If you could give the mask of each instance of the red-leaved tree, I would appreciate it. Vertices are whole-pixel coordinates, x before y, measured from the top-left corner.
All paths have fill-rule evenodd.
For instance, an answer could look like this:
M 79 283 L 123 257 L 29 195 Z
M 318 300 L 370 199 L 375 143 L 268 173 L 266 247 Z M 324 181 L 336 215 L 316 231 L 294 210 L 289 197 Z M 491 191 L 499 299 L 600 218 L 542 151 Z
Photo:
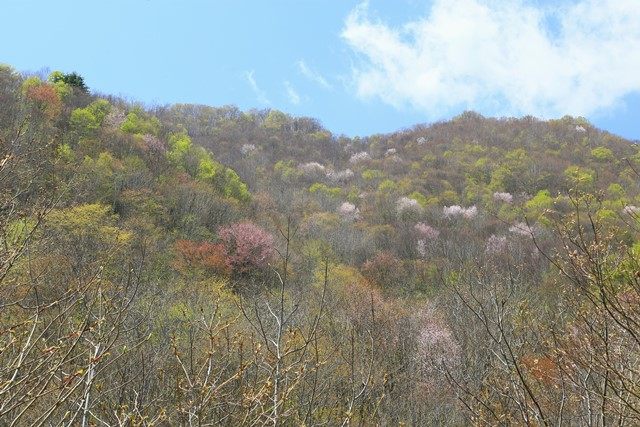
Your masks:
M 226 261 L 225 247 L 220 243 L 216 244 L 208 242 L 197 242 L 189 240 L 178 240 L 175 246 L 177 255 L 175 263 L 175 267 L 181 270 L 186 270 L 194 268 L 200 268 L 213 271 L 219 273 L 228 273 L 228 267 Z
M 27 97 L 34 105 L 37 108 L 43 113 L 45 117 L 52 119 L 56 117 L 60 114 L 62 107 L 62 103 L 58 95 L 52 86 L 44 84 L 40 84 L 29 88 L 26 93 Z

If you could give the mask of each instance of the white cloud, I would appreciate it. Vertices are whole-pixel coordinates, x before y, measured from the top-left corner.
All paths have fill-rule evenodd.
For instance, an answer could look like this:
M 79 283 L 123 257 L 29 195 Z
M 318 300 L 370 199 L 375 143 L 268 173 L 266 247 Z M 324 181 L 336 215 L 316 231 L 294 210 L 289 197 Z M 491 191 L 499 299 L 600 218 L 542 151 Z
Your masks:
M 367 1 L 355 8 L 346 20 L 342 37 L 361 59 L 352 71 L 357 95 L 364 98 L 376 97 L 396 107 L 410 106 L 434 117 L 441 117 L 454 110 L 470 108 L 493 114 L 531 114 L 545 117 L 566 115 L 587 115 L 616 105 L 626 95 L 640 90 L 640 0 L 574 0 L 561 6 L 542 8 L 521 0 L 506 1 L 488 0 L 434 0 L 429 13 L 397 28 L 369 17 Z
M 245 76 L 251 88 L 256 96 L 258 102 L 262 104 L 271 104 L 265 93 L 258 85 L 255 79 L 254 74 L 254 70 L 247 72 L 245 72 Z
M 299 104 L 301 100 L 300 96 L 297 92 L 293 87 L 289 81 L 285 81 L 284 84 L 286 91 L 287 96 L 289 100 L 293 105 L 297 105 Z
M 332 89 L 332 85 L 319 73 L 311 69 L 303 60 L 299 60 L 297 63 L 298 68 L 303 75 L 310 80 L 318 84 L 326 89 Z

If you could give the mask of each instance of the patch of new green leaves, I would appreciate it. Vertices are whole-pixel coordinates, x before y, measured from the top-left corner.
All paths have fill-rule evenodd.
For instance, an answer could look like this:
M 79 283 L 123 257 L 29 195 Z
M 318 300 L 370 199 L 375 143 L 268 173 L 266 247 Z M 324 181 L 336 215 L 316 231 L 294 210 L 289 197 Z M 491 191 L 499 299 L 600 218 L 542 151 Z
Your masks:
M 326 195 L 333 198 L 337 198 L 340 197 L 342 190 L 340 187 L 329 187 L 322 183 L 313 183 L 309 188 L 309 192 L 313 194 L 317 193 Z
M 120 128 L 123 132 L 134 134 L 151 134 L 157 136 L 160 129 L 160 121 L 155 117 L 150 116 L 143 111 L 141 107 L 134 107 L 126 116 Z

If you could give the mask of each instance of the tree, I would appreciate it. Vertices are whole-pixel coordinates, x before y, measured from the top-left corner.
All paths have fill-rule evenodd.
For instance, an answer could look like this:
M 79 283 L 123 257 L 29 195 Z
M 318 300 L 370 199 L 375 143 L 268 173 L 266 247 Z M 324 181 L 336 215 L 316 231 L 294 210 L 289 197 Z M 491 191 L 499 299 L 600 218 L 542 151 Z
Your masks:
M 63 73 L 59 71 L 55 71 L 50 74 L 49 79 L 52 83 L 57 83 L 61 82 L 78 89 L 82 92 L 87 93 L 89 88 L 86 85 L 82 76 L 75 72 L 69 73 Z
M 178 240 L 175 245 L 177 255 L 176 266 L 183 271 L 189 271 L 193 269 L 204 269 L 223 274 L 228 272 L 229 267 L 226 262 L 224 246 L 221 243 L 215 244 L 208 242 L 197 242 L 186 240 Z
M 223 227 L 219 230 L 219 236 L 224 246 L 227 266 L 235 273 L 245 273 L 266 268 L 269 264 L 274 254 L 274 240 L 272 235 L 260 227 L 250 222 L 242 222 Z

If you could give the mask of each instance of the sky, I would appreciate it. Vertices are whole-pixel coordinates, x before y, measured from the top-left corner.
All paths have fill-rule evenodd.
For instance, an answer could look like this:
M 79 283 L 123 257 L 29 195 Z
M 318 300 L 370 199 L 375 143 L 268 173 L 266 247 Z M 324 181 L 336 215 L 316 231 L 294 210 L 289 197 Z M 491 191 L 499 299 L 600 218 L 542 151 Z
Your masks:
M 273 108 L 295 115 L 315 117 L 332 132 L 352 136 L 391 132 L 418 124 L 446 120 L 468 109 L 493 117 L 533 115 L 545 119 L 569 115 L 586 117 L 592 124 L 626 138 L 640 140 L 640 0 L 202 0 L 122 0 L 94 1 L 0 0 L 0 61 L 24 72 L 55 70 L 79 72 L 93 92 L 117 95 L 152 106 L 176 103 L 195 103 L 216 106 L 234 104 L 242 109 Z

